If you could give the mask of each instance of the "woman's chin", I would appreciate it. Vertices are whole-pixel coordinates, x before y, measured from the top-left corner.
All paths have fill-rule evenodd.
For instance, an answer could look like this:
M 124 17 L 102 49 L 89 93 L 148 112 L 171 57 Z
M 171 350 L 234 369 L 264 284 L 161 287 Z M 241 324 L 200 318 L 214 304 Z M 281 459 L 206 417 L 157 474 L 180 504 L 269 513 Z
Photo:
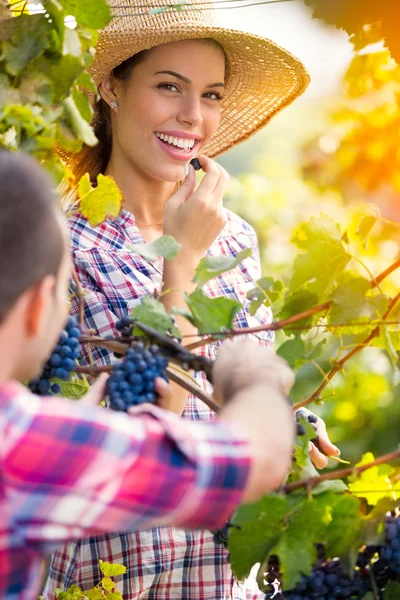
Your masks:
M 184 169 L 183 166 L 178 166 L 176 167 L 167 167 L 158 170 L 158 172 L 153 174 L 154 177 L 159 180 L 168 183 L 177 183 L 182 181 L 185 177 Z

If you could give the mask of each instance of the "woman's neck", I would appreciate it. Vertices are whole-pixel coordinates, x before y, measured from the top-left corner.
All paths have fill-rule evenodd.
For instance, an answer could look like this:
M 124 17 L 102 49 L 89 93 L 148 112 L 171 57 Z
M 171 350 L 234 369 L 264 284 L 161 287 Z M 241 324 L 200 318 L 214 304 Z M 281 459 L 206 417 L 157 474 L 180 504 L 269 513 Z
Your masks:
M 176 183 L 161 181 L 149 178 L 145 173 L 141 174 L 134 170 L 130 164 L 119 157 L 117 161 L 112 155 L 104 173 L 114 178 L 123 196 L 123 207 L 134 215 L 138 226 L 147 226 L 162 225 L 164 217 L 164 211 L 165 203 L 174 192 L 176 188 Z

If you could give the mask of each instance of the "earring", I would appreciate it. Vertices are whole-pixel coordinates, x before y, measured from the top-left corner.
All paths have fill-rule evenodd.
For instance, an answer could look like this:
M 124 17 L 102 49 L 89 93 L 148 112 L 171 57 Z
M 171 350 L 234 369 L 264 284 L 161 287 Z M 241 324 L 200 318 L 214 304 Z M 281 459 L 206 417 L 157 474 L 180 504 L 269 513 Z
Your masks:
M 113 109 L 117 108 L 118 105 L 117 104 L 115 101 L 111 101 L 110 104 L 110 108 Z

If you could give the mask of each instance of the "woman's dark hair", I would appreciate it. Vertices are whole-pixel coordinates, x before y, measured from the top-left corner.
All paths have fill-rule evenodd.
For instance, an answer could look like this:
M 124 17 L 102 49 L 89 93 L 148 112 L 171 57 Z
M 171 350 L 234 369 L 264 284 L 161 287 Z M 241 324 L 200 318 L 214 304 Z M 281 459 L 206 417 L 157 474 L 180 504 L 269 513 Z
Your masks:
M 57 210 L 62 218 L 51 180 L 37 162 L 32 158 L 21 153 L 12 153 L 2 150 L 0 154 L 0 275 L 1 286 L 0 303 L 0 323 L 4 320 L 19 298 L 25 291 L 48 275 L 57 276 L 66 246 L 57 216 Z
M 70 163 L 70 167 L 77 182 L 85 173 L 89 173 L 90 181 L 95 181 L 99 173 L 104 173 L 111 155 L 112 145 L 111 115 L 110 108 L 106 102 L 101 98 L 96 103 L 94 107 L 94 114 L 91 123 L 95 134 L 98 140 L 98 144 L 92 147 L 84 145 L 81 151 L 73 155 Z M 142 62 L 151 50 L 144 50 L 132 56 L 113 69 L 113 76 L 120 80 L 128 80 L 135 66 Z M 226 63 L 227 63 L 225 52 L 221 45 L 216 41 L 210 38 L 203 38 L 199 41 L 211 42 L 218 46 L 224 54 Z M 66 205 L 72 199 L 67 198 Z

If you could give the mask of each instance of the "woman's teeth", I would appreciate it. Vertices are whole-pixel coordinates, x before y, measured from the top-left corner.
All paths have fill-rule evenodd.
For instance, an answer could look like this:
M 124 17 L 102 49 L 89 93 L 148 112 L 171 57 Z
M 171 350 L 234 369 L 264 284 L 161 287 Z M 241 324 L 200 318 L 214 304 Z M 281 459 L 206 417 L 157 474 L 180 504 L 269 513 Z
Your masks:
M 186 139 L 175 137 L 165 135 L 160 133 L 156 133 L 157 137 L 164 142 L 169 144 L 187 151 L 192 149 L 195 143 L 196 139 Z

